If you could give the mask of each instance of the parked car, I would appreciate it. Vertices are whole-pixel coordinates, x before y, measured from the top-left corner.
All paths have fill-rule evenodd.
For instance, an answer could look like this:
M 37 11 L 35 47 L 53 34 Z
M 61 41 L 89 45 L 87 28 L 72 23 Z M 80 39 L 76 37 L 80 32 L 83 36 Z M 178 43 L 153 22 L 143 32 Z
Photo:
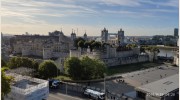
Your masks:
M 49 87 L 54 89 L 59 88 L 60 84 L 62 84 L 62 82 L 56 79 L 50 79 L 49 82 Z

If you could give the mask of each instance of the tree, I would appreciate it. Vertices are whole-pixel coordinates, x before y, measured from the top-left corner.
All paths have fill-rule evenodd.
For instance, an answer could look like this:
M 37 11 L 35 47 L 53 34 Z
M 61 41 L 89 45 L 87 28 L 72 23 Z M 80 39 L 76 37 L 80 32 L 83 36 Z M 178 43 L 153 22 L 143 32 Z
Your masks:
M 77 47 L 78 47 L 78 42 L 82 40 L 84 42 L 86 41 L 82 38 L 80 37 L 74 40 L 74 46 Z
M 4 72 L 5 69 L 2 68 L 1 71 L 1 99 L 3 100 L 4 99 L 4 95 L 5 96 L 11 91 L 10 84 L 12 82 L 13 78 L 9 76 L 6 76 Z
M 138 46 L 135 44 L 127 44 L 126 47 L 133 49 L 134 48 Z
M 88 48 L 88 45 L 90 48 L 91 45 L 89 41 L 85 41 L 87 42 L 84 42 L 84 47 L 87 48 Z
M 84 41 L 80 40 L 78 43 L 78 47 L 84 48 Z
M 8 67 L 11 68 L 26 67 L 29 68 L 35 68 L 33 69 L 37 68 L 37 65 L 38 63 L 29 58 L 25 57 L 13 57 L 9 60 L 8 65 Z
M 105 73 L 106 69 L 105 64 L 102 62 L 98 60 L 89 58 L 89 57 L 86 56 L 81 59 L 77 58 L 78 57 L 73 57 L 66 59 L 65 64 L 65 66 L 66 70 L 71 78 L 75 80 L 87 80 L 94 79 L 103 78 L 103 74 Z
M 54 62 L 50 60 L 45 60 L 47 61 L 42 62 L 39 66 L 38 70 L 40 75 L 43 79 L 46 79 L 54 77 L 57 75 L 57 70 L 58 70 Z
M 65 63 L 65 65 L 66 74 L 69 74 L 70 75 L 72 79 L 76 80 L 80 80 L 83 75 L 82 71 L 83 73 L 83 69 L 81 65 L 80 64 L 80 60 L 76 57 L 72 57 L 67 59 L 66 58 L 64 65 Z
M 95 67 L 94 75 L 93 79 L 96 79 L 104 77 L 104 73 L 106 73 L 106 67 L 105 66 L 107 65 L 103 64 L 105 63 L 97 59 L 92 60 L 94 61 L 94 69 Z
M 83 68 L 83 72 L 81 73 L 85 74 L 80 78 L 83 80 L 89 80 L 94 78 L 96 76 L 94 75 L 95 67 L 93 65 L 94 63 L 92 59 L 91 59 L 87 56 L 86 56 L 82 58 L 81 61 L 81 65 Z
M 96 49 L 101 47 L 101 42 L 98 42 L 96 41 L 94 42 L 90 45 L 94 48 L 96 48 Z
M 6 62 L 2 59 L 1 60 L 1 67 L 6 66 Z

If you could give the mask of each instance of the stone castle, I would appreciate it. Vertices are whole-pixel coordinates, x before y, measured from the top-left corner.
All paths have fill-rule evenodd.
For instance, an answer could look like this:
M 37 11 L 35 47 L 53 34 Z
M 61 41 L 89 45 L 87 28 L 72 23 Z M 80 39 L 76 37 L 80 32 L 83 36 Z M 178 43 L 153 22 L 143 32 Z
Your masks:
M 108 31 L 105 27 L 101 32 L 101 43 L 106 43 L 103 48 L 99 49 L 93 49 L 91 52 L 90 48 L 84 49 L 86 48 L 81 49 L 83 48 L 74 49 L 74 41 L 77 37 L 76 38 L 76 33 L 72 31 L 71 36 L 69 37 L 65 36 L 62 31 L 57 31 L 51 32 L 50 31 L 48 36 L 32 35 L 17 35 L 13 38 L 14 42 L 12 42 L 12 46 L 14 54 L 20 54 L 23 56 L 37 56 L 42 58 L 43 59 L 59 58 L 63 59 L 69 57 L 76 57 L 89 56 L 90 58 L 94 58 L 102 60 L 107 66 L 113 66 L 127 64 L 142 62 L 148 61 L 150 57 L 146 54 L 140 54 L 140 50 L 138 47 L 131 49 L 127 49 L 124 45 L 124 41 L 125 35 L 124 37 L 124 32 L 121 28 L 117 33 L 108 33 Z M 88 37 L 85 31 L 84 37 L 83 35 L 84 40 L 88 41 Z M 110 38 L 111 34 L 112 35 L 116 36 L 114 38 Z

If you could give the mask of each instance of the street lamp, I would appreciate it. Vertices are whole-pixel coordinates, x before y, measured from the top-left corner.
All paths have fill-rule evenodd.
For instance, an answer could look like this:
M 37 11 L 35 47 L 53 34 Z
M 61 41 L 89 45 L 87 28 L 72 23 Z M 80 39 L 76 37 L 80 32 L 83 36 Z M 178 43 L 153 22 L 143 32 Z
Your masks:
M 106 73 L 104 73 L 104 88 L 105 98 L 106 96 L 106 89 L 105 84 L 106 86 L 105 81 Z

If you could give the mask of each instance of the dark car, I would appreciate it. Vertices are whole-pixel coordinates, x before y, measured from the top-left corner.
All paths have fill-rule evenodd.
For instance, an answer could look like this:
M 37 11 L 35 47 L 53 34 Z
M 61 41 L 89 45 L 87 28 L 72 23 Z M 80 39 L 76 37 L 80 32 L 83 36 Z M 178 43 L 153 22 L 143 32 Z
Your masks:
M 49 87 L 54 89 L 59 88 L 60 84 L 62 84 L 62 82 L 58 80 L 54 79 L 50 79 L 49 82 Z

